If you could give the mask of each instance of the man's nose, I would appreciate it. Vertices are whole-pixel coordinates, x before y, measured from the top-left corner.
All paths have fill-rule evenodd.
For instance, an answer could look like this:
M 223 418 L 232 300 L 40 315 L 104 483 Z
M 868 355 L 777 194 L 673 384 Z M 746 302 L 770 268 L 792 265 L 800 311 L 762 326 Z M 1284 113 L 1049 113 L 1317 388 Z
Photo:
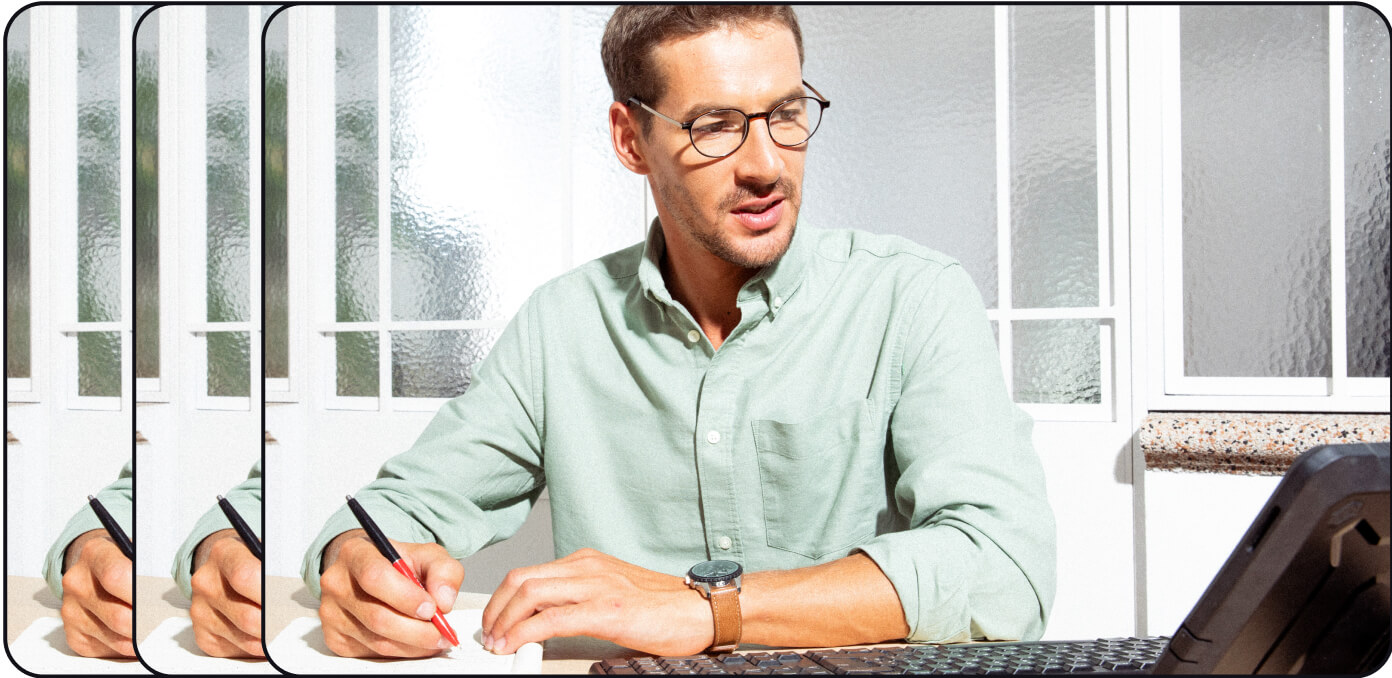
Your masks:
M 760 185 L 772 184 L 780 178 L 784 169 L 784 162 L 780 152 L 781 148 L 772 139 L 766 118 L 750 120 L 745 143 L 734 153 L 737 177 L 744 181 Z

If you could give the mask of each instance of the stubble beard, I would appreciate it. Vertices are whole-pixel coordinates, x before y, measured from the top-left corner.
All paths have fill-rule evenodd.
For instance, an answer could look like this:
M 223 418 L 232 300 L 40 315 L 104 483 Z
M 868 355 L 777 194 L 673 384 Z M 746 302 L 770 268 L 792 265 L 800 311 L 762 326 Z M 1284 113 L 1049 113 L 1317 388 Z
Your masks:
M 744 247 L 738 246 L 729 235 L 716 224 L 706 222 L 701 216 L 693 196 L 684 186 L 669 186 L 659 182 L 652 182 L 662 203 L 672 206 L 678 229 L 705 250 L 723 261 L 746 270 L 757 270 L 776 263 L 789 249 L 796 230 L 796 217 L 800 207 L 800 196 L 797 185 L 785 178 L 780 178 L 774 188 L 784 196 L 784 210 L 791 210 L 793 217 L 786 227 L 781 224 L 761 234 Z M 720 202 L 718 214 L 727 214 L 741 203 L 757 196 L 751 190 L 740 188 Z

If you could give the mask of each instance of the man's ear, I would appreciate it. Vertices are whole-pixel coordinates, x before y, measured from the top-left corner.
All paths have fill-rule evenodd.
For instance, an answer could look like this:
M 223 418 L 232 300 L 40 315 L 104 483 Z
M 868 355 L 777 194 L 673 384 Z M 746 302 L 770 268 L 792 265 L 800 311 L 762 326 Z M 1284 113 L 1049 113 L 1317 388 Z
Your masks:
M 628 106 L 618 102 L 612 102 L 608 112 L 612 144 L 619 160 L 628 170 L 640 175 L 647 175 L 650 171 L 647 164 L 645 152 L 642 147 L 641 130 L 642 123 Z

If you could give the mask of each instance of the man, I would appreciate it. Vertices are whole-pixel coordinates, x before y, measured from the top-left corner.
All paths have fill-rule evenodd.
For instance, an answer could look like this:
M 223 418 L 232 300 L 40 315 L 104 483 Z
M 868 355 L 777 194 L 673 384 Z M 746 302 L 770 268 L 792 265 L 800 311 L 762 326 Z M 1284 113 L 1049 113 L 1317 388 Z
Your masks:
M 69 521 L 60 535 L 50 547 L 44 563 L 43 574 L 51 591 L 62 600 L 60 612 L 67 644 L 76 653 L 87 657 L 135 658 L 132 642 L 132 603 L 133 565 L 108 534 L 89 505 L 85 505 Z M 131 528 L 132 466 L 127 462 L 114 482 L 94 495 L 129 536 Z
M 237 534 L 220 508 L 214 504 L 199 520 L 175 555 L 172 573 L 182 593 L 191 600 L 190 615 L 197 645 L 211 657 L 265 657 L 261 639 L 261 561 L 255 557 Z M 227 492 L 224 497 L 253 529 L 260 524 L 261 506 L 261 463 L 259 459 L 245 480 Z
M 306 555 L 304 577 L 320 599 L 328 647 L 348 656 L 425 656 L 446 647 L 428 620 L 435 608 L 449 610 L 464 575 L 457 559 L 515 533 L 543 486 L 549 490 L 558 561 L 511 571 L 483 612 L 483 644 L 501 654 L 555 636 L 590 635 L 653 654 L 683 655 L 744 642 L 781 646 L 825 646 L 899 639 L 1037 638 L 1053 600 L 1053 524 L 1027 418 L 1006 396 L 992 335 L 977 291 L 956 262 L 900 239 L 853 232 L 797 229 L 804 162 L 825 101 L 803 81 L 801 36 L 793 12 L 786 7 L 637 5 L 615 10 L 601 49 L 615 101 L 608 110 L 613 146 L 623 166 L 648 178 L 659 214 L 645 243 L 594 261 L 537 289 L 505 331 L 466 394 L 444 405 L 412 449 L 386 462 L 377 480 L 356 495 L 415 569 L 428 594 L 391 569 L 344 510 L 334 515 Z M 703 573 L 737 576 L 736 562 L 746 571 L 741 587 L 701 582 Z

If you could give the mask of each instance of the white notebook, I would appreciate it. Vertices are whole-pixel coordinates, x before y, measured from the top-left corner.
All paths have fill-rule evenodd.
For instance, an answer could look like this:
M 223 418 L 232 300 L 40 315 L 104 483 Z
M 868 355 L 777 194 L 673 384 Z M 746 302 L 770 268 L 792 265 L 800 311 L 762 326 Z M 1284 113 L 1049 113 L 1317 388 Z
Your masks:
M 266 660 L 221 658 L 209 656 L 198 647 L 194 638 L 191 619 L 184 617 L 169 617 L 159 624 L 138 647 L 141 658 L 153 669 L 162 673 L 175 674 L 221 674 L 282 675 Z
M 320 620 L 316 617 L 300 617 L 291 622 L 267 647 L 269 655 L 280 668 L 293 673 L 310 674 L 398 673 L 415 674 L 537 674 L 541 672 L 542 646 L 536 643 L 524 644 L 515 654 L 496 655 L 482 648 L 481 641 L 481 609 L 453 610 L 445 615 L 458 637 L 461 645 L 445 654 L 423 659 L 357 659 L 340 657 L 332 653 L 325 643 Z
M 150 675 L 149 671 L 135 659 L 125 660 L 90 658 L 78 655 L 67 645 L 62 620 L 56 617 L 41 617 L 24 630 L 9 647 L 13 660 L 26 671 L 39 674 L 137 674 Z

